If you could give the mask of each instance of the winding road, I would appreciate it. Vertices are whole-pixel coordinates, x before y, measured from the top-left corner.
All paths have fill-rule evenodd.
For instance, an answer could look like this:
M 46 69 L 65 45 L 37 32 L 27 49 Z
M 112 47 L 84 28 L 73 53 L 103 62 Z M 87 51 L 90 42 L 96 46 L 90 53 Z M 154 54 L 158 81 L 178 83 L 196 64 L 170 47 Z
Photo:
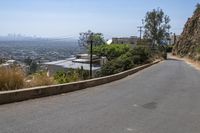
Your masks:
M 66 94 L 16 103 L 4 105 L 0 105 L 0 133 L 200 133 L 200 72 L 184 62 L 173 59 L 169 59 L 135 74 L 121 80 L 115 82 L 100 86 Z

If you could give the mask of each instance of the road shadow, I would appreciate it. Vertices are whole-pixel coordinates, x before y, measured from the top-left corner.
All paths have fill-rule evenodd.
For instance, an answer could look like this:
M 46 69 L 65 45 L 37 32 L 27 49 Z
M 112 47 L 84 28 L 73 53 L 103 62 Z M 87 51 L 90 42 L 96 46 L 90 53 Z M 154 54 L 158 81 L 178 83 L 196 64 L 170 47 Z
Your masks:
M 178 59 L 173 58 L 167 58 L 167 60 L 172 61 L 183 61 Z
M 167 60 L 172 61 L 180 61 L 178 62 L 182 61 L 182 60 L 173 55 L 171 54 L 173 53 L 168 53 L 167 56 Z
M 149 102 L 151 103 L 147 103 L 141 106 L 143 107 L 143 108 L 152 110 L 157 108 L 157 103 L 155 102 Z

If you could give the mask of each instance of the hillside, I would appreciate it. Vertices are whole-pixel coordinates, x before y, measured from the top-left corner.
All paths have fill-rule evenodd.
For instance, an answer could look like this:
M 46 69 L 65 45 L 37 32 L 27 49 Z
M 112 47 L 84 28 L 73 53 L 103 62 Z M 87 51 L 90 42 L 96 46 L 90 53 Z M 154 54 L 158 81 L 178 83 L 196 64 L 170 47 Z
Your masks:
M 178 42 L 175 45 L 173 50 L 173 54 L 183 57 L 189 57 L 195 60 L 200 60 L 200 4 L 197 4 L 197 7 L 192 17 L 188 19 L 187 23 L 186 23 L 183 31 Z

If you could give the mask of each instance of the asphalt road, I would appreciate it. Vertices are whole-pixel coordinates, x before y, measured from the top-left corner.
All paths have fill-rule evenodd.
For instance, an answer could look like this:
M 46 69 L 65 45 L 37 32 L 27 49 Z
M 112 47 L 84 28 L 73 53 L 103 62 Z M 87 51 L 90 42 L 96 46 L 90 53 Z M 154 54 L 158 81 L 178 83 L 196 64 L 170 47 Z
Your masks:
M 144 70 L 136 74 L 112 83 L 84 90 L 66 94 L 50 97 L 32 100 L 23 102 L 0 106 L 0 133 L 200 133 L 200 72 L 182 61 L 172 60 L 168 60 Z

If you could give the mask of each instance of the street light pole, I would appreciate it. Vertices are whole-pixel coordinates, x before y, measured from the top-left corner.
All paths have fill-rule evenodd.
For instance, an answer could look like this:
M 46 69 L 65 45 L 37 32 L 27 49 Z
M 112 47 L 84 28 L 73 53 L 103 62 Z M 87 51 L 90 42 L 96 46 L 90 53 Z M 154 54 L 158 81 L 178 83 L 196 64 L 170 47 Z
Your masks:
M 93 75 L 92 76 L 92 71 L 93 57 L 93 33 L 91 33 L 90 38 L 90 79 L 92 79 Z

